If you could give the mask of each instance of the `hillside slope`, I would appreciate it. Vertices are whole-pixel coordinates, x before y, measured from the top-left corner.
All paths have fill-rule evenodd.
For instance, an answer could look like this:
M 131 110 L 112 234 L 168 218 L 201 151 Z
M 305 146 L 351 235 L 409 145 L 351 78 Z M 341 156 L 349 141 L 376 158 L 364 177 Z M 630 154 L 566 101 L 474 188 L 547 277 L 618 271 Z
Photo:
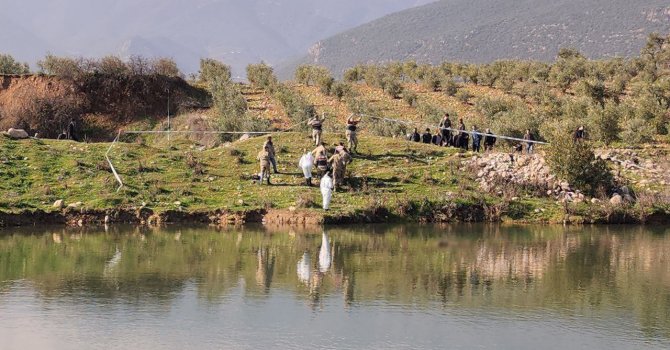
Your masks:
M 444 60 L 466 61 L 476 63 L 504 59 L 523 59 L 550 60 L 554 58 L 561 47 L 575 47 L 590 58 L 637 55 L 649 32 L 666 33 L 670 31 L 670 5 L 665 0 L 587 0 L 583 1 L 561 0 L 487 0 L 483 1 L 443 0 L 438 2 L 398 12 L 329 38 L 320 42 L 320 49 L 296 61 L 281 65 L 280 72 L 286 78 L 298 63 L 317 63 L 328 67 L 338 75 L 343 69 L 361 63 L 414 59 L 421 62 L 438 63 Z

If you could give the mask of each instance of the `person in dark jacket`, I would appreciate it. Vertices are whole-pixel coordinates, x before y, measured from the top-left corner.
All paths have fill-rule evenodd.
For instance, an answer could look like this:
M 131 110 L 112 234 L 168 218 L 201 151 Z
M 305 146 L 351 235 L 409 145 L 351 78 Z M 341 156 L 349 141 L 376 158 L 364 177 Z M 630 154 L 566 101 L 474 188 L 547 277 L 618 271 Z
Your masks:
M 472 130 L 472 150 L 475 152 L 480 152 L 481 137 L 482 137 L 476 126 L 473 125 Z
M 432 134 L 430 133 L 430 129 L 427 128 L 421 137 L 422 141 L 422 143 L 426 144 L 430 144 L 432 141 Z
M 410 141 L 416 142 L 420 142 L 421 140 L 421 136 L 418 132 L 417 128 L 414 128 L 414 132 L 410 135 Z
M 524 135 L 523 139 L 530 142 L 526 142 L 526 153 L 530 155 L 531 154 L 533 153 L 534 143 L 533 141 L 535 140 L 529 129 L 527 129 L 525 134 Z
M 435 133 L 437 134 L 432 135 L 432 138 L 431 143 L 438 146 L 442 146 L 442 137 L 440 133 Z
M 445 113 L 444 117 L 443 118 L 440 122 L 439 126 L 441 133 L 441 137 L 443 144 L 448 145 L 452 144 L 451 143 L 451 122 L 449 113 Z
M 575 130 L 573 137 L 574 142 L 582 142 L 584 139 L 585 135 L 585 131 L 583 126 L 580 126 L 579 128 Z
M 497 140 L 495 136 L 493 136 L 493 134 L 490 129 L 486 128 L 486 135 L 484 138 L 484 148 L 485 152 L 488 151 L 492 151 L 495 144 Z
M 76 133 L 74 120 L 71 120 L 68 126 L 67 131 L 67 138 L 74 141 L 79 142 L 79 140 Z

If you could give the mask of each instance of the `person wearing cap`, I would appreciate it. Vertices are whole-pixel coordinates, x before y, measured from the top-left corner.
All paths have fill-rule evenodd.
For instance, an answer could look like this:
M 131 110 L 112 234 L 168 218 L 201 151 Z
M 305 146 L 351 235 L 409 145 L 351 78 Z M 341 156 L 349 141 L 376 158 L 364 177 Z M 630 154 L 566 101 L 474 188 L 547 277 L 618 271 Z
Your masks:
M 312 129 L 312 138 L 315 143 L 316 147 L 317 146 L 321 144 L 322 136 L 322 130 L 323 122 L 325 118 L 325 115 L 324 117 L 320 119 L 317 115 L 310 119 L 307 123 Z
M 485 152 L 490 151 L 492 151 L 497 139 L 493 134 L 489 128 L 487 128 L 486 131 L 486 135 L 484 138 L 484 148 Z
M 358 140 L 357 137 L 357 127 L 361 120 L 362 119 L 355 119 L 352 113 L 347 120 L 346 132 L 345 133 L 349 148 L 352 153 L 356 153 L 357 151 Z
M 256 159 L 260 161 L 260 175 L 259 184 L 262 184 L 263 180 L 267 177 L 267 184 L 271 186 L 270 179 L 270 169 L 269 171 L 270 163 L 270 152 L 267 146 L 263 148 L 259 153 Z
M 263 146 L 263 149 L 267 148 L 269 152 L 270 158 L 270 162 L 273 168 L 275 174 L 277 174 L 278 173 L 276 160 L 276 154 L 273 142 L 272 141 L 272 137 L 268 136 Z
M 444 117 L 443 118 L 440 122 L 439 126 L 441 133 L 441 138 L 444 145 L 447 146 L 451 144 L 451 122 L 449 113 L 445 113 Z

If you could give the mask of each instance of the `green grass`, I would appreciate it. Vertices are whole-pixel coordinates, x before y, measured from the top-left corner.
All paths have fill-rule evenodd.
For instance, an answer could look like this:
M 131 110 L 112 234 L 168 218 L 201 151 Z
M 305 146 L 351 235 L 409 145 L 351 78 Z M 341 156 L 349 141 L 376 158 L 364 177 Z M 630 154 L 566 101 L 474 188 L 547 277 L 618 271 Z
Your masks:
M 115 144 L 110 156 L 125 185 L 120 191 L 104 157 L 110 143 L 90 144 L 51 140 L 28 140 L 16 141 L 0 136 L 0 207 L 0 211 L 14 213 L 36 210 L 54 211 L 53 202 L 62 198 L 66 204 L 82 202 L 83 208 L 91 210 L 149 208 L 158 213 L 173 210 L 196 212 L 220 210 L 239 211 L 274 208 L 285 209 L 295 206 L 298 198 L 308 198 L 315 204 L 313 208 L 300 209 L 320 215 L 321 196 L 318 186 L 307 188 L 297 163 L 303 149 L 312 149 L 311 138 L 305 133 L 279 133 L 273 135 L 281 174 L 271 176 L 273 185 L 260 185 L 250 177 L 260 170 L 256 156 L 266 138 L 259 137 L 203 151 L 193 142 L 185 139 L 161 140 L 156 135 L 150 145 L 123 142 Z M 502 220 L 528 222 L 561 222 L 565 215 L 564 209 L 552 199 L 521 195 L 517 200 L 509 202 L 480 190 L 472 175 L 460 169 L 461 161 L 472 155 L 452 148 L 443 148 L 395 139 L 361 135 L 359 151 L 349 168 L 346 185 L 334 195 L 329 215 L 333 217 L 347 217 L 369 212 L 372 208 L 383 208 L 397 219 L 416 220 L 433 213 L 449 203 L 458 206 L 484 205 L 488 207 L 503 205 Z M 326 143 L 331 145 L 344 139 L 344 135 L 326 134 Z
M 311 197 L 317 204 L 321 202 L 318 187 L 306 188 L 297 163 L 303 148 L 311 149 L 311 139 L 304 133 L 275 134 L 275 144 L 278 151 L 278 166 L 281 174 L 272 176 L 273 186 L 259 185 L 251 180 L 251 175 L 259 171 L 256 156 L 265 138 L 255 138 L 222 147 L 200 151 L 191 141 L 175 140 L 167 147 L 154 147 L 133 143 L 116 143 L 110 155 L 125 185 L 118 193 L 117 184 L 103 159 L 109 143 L 90 144 L 48 140 L 32 140 L 16 141 L 0 138 L 0 189 L 4 195 L 0 199 L 0 210 L 14 212 L 29 209 L 51 210 L 54 200 L 63 199 L 66 203 L 81 202 L 89 209 L 126 208 L 146 206 L 158 212 L 182 207 L 189 211 L 223 209 L 238 210 L 264 208 L 287 208 L 294 206 L 299 195 Z M 349 183 L 333 197 L 332 211 L 344 213 L 364 209 L 374 203 L 382 203 L 389 208 L 401 202 L 426 199 L 438 201 L 444 198 L 447 192 L 458 193 L 466 197 L 477 193 L 476 185 L 457 171 L 460 159 L 457 150 L 407 142 L 403 140 L 362 136 L 358 154 L 348 169 Z M 343 135 L 326 135 L 326 141 L 330 144 L 343 139 Z

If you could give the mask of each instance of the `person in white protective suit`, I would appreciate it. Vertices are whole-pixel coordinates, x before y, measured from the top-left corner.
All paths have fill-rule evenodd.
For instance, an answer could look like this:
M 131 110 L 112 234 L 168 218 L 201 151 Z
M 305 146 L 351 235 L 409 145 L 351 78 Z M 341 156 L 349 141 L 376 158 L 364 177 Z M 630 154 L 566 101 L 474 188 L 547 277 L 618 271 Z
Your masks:
M 323 210 L 329 210 L 333 189 L 333 181 L 330 172 L 328 170 L 321 180 L 320 185 L 320 189 L 322 194 L 323 202 Z
M 303 154 L 299 161 L 299 166 L 302 170 L 306 181 L 306 186 L 312 186 L 312 170 L 314 159 L 312 153 L 304 149 Z

